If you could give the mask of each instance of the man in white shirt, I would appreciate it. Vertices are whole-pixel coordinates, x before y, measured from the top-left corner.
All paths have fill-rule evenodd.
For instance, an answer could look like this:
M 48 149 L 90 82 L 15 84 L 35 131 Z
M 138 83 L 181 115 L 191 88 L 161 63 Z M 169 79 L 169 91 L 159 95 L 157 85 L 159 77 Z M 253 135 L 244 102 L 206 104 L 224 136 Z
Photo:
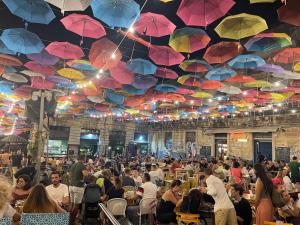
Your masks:
M 60 183 L 60 176 L 59 172 L 52 172 L 51 175 L 51 180 L 52 184 L 46 187 L 47 192 L 52 199 L 60 205 L 68 205 L 69 203 L 69 193 L 68 186 Z
M 208 194 L 212 196 L 215 202 L 214 208 L 215 220 L 215 225 L 237 225 L 237 218 L 235 209 L 233 204 L 229 198 L 229 197 L 226 191 L 224 183 L 217 177 L 213 175 L 213 172 L 211 168 L 207 168 L 209 169 L 205 169 L 205 176 L 206 180 L 207 188 L 203 187 L 200 188 L 201 192 L 207 193 Z
M 289 176 L 288 177 L 289 169 L 285 167 L 283 170 L 282 174 L 283 176 L 283 180 L 284 186 L 287 191 L 289 191 L 293 189 L 293 185 L 291 180 Z
M 154 184 L 158 184 L 156 183 L 162 180 L 160 172 L 157 170 L 157 168 L 156 164 L 152 164 L 152 169 L 149 173 L 149 174 L 151 178 L 151 182 Z

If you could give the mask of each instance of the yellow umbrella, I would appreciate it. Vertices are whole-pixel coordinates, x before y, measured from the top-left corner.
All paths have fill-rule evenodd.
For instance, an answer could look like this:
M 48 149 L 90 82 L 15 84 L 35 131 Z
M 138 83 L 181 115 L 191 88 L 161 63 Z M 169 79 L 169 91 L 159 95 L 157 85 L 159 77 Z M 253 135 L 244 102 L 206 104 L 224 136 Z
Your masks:
M 174 0 L 159 0 L 164 3 L 172 2 Z
M 239 40 L 243 38 L 244 38 L 255 35 L 267 29 L 268 29 L 268 25 L 264 19 L 258 16 L 245 13 L 241 13 L 233 16 L 229 16 L 223 19 L 219 25 L 215 28 L 215 30 L 218 34 L 220 37 L 225 38 Z
M 175 108 L 175 105 L 170 103 L 163 103 L 159 105 L 158 108 Z
M 254 88 L 263 88 L 272 87 L 272 84 L 266 81 L 262 80 L 256 80 L 255 82 L 251 82 L 247 83 L 244 84 L 245 87 Z
M 192 97 L 199 98 L 211 98 L 212 96 L 212 94 L 205 92 L 194 92 L 196 93 L 192 94 Z
M 77 70 L 70 68 L 63 68 L 57 71 L 57 73 L 61 76 L 65 77 L 69 79 L 80 80 L 85 78 L 85 75 L 81 72 Z
M 277 93 L 269 93 L 271 94 L 271 98 L 274 99 L 275 102 L 281 102 L 291 97 L 294 93 L 290 92 L 281 94 Z
M 131 109 L 126 109 L 125 112 L 132 115 L 139 114 L 140 111 L 139 110 Z
M 250 4 L 259 3 L 273 3 L 277 0 L 250 0 Z
M 299 62 L 295 64 L 293 68 L 294 71 L 299 72 L 300 72 L 300 62 Z

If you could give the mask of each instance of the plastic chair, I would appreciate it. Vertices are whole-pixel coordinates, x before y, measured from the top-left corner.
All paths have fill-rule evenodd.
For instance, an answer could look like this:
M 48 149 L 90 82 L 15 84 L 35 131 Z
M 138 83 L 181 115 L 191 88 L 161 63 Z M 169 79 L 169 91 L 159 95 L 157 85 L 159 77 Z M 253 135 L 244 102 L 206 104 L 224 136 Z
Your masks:
M 144 198 L 140 201 L 139 208 L 139 214 L 138 212 L 139 218 L 139 225 L 143 224 L 142 223 L 142 216 L 145 215 L 150 215 L 152 216 L 156 214 L 157 199 L 155 198 Z M 150 223 L 151 225 L 151 220 Z
M 111 213 L 112 215 L 117 216 L 122 216 L 126 217 L 125 211 L 126 213 L 127 201 L 125 199 L 121 198 L 113 198 L 115 199 L 110 199 L 107 203 L 107 208 Z
M 272 222 L 264 221 L 264 225 L 277 225 L 276 222 Z M 283 223 L 283 225 L 292 225 L 294 224 L 288 223 Z
M 69 225 L 69 213 L 23 213 L 22 212 L 20 225 L 39 225 L 43 224 L 52 225 Z
M 182 222 L 180 223 L 188 224 L 192 223 L 198 225 L 202 224 L 201 223 L 200 219 L 200 215 L 198 214 L 193 214 L 183 213 L 177 212 L 176 215 L 177 222 Z
M 8 217 L 4 217 L 0 219 L 0 225 L 12 225 L 12 218 Z

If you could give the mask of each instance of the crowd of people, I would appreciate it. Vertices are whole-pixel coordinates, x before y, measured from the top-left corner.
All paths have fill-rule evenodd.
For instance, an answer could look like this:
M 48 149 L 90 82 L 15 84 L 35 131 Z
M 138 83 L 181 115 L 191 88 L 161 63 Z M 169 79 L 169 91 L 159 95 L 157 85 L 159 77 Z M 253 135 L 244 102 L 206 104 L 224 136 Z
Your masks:
M 126 218 L 134 225 L 139 223 L 139 202 L 144 199 L 151 198 L 159 200 L 156 206 L 157 211 L 155 221 L 159 224 L 177 224 L 176 212 L 198 214 L 205 225 L 210 218 L 204 212 L 213 212 L 213 220 L 216 225 L 249 225 L 254 224 L 263 225 L 265 221 L 273 221 L 278 219 L 296 224 L 300 224 L 299 210 L 300 210 L 296 186 L 300 179 L 300 164 L 295 156 L 289 164 L 282 161 L 273 162 L 260 157 L 259 162 L 254 165 L 244 160 L 232 157 L 224 160 L 213 158 L 209 161 L 204 158 L 197 160 L 190 159 L 182 161 L 168 157 L 162 160 L 157 160 L 153 157 L 135 157 L 128 161 L 118 157 L 114 160 L 103 158 L 86 160 L 85 157 L 79 156 L 76 162 L 68 162 L 62 159 L 50 159 L 42 164 L 42 174 L 39 184 L 34 185 L 35 170 L 34 165 L 28 165 L 19 169 L 15 174 L 15 185 L 11 185 L 11 179 L 2 176 L 0 180 L 0 217 L 12 217 L 15 222 L 19 222 L 21 213 L 55 213 L 70 212 L 70 224 L 76 224 L 85 212 L 84 205 L 88 203 L 103 203 L 116 198 L 123 198 L 129 203 L 126 210 Z M 176 171 L 179 169 L 190 171 L 196 181 L 196 185 L 187 187 L 184 183 L 188 182 L 187 177 L 176 177 Z M 133 192 L 128 192 L 128 187 L 132 188 Z M 167 177 L 172 181 L 167 184 Z M 290 193 L 296 193 L 291 198 Z

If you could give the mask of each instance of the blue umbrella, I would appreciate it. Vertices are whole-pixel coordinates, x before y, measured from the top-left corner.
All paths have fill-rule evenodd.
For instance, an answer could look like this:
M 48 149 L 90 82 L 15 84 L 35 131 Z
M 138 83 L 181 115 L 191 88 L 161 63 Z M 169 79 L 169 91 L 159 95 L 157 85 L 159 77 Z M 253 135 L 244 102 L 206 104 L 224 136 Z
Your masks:
M 227 79 L 233 76 L 237 75 L 237 74 L 234 70 L 227 68 L 221 67 L 219 68 L 215 68 L 211 70 L 207 73 L 205 77 L 209 80 L 215 80 L 222 81 Z
M 55 16 L 50 6 L 43 0 L 3 0 L 4 4 L 7 6 L 11 13 L 19 17 L 20 17 L 26 21 L 33 23 L 45 24 L 49 24 L 55 17 Z
M 0 40 L 0 53 L 14 55 L 16 54 L 16 52 L 11 50 L 7 48 L 5 44 L 4 44 L 2 40 Z
M 106 101 L 107 101 L 114 104 L 121 105 L 124 103 L 125 97 L 123 95 L 115 93 L 114 91 L 110 90 L 106 90 L 105 93 L 105 97 Z
M 265 65 L 266 63 L 264 59 L 256 55 L 250 54 L 246 54 L 244 55 L 240 55 L 228 62 L 228 65 L 234 68 L 239 69 L 255 69 L 258 67 Z
M 127 66 L 128 69 L 133 72 L 136 73 L 143 75 L 150 75 L 155 73 L 157 69 L 157 66 L 156 66 L 148 60 L 140 59 L 142 58 L 139 58 L 131 60 Z
M 140 6 L 133 0 L 94 0 L 91 5 L 93 13 L 94 16 L 102 21 L 108 25 L 112 27 L 117 27 L 128 28 L 139 18 L 140 14 Z
M 130 85 L 123 85 L 123 90 L 124 90 L 129 93 L 135 95 L 141 95 L 145 94 L 146 90 L 142 89 L 138 89 Z
M 9 49 L 20 53 L 27 54 L 36 53 L 40 53 L 43 49 L 45 46 L 37 35 L 24 29 L 25 28 L 15 28 L 13 29 L 8 29 L 4 30 L 0 38 L 3 42 Z
M 156 85 L 157 81 L 157 79 L 155 77 L 151 76 L 136 75 L 134 82 L 133 81 L 132 86 L 138 89 L 143 89 L 145 90 L 150 88 Z
M 158 84 L 160 85 L 156 85 L 155 90 L 162 92 L 176 92 L 177 88 L 176 86 L 168 84 Z
M 55 85 L 59 88 L 74 89 L 78 88 L 77 84 L 73 83 L 59 83 Z

